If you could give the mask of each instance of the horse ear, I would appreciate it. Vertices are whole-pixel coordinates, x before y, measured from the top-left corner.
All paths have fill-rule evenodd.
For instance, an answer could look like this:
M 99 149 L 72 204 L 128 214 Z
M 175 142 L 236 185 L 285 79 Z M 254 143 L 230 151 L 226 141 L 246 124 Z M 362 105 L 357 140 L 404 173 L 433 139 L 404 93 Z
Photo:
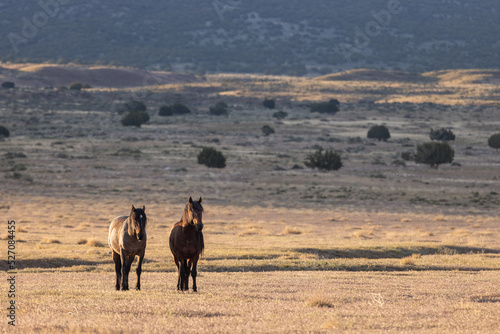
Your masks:
M 145 211 L 145 205 L 143 205 L 143 211 Z
M 189 198 L 189 203 L 192 204 L 193 200 L 192 201 L 192 197 Z
M 198 201 L 201 205 L 202 200 L 201 196 Z
M 131 210 L 133 212 L 135 212 L 136 209 L 135 209 L 134 205 L 132 205 Z

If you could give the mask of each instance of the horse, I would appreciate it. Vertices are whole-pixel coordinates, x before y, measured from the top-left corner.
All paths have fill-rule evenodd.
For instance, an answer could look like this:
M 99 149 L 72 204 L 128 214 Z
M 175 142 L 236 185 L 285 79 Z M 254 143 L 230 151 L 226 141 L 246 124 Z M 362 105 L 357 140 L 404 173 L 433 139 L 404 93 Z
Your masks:
M 116 290 L 120 290 L 120 284 L 123 291 L 129 290 L 128 282 L 128 278 L 131 267 L 136 255 L 139 257 L 138 263 L 136 271 L 137 275 L 137 280 L 136 289 L 140 290 L 141 286 L 140 281 L 140 277 L 142 270 L 142 263 L 144 258 L 147 240 L 146 228 L 147 218 L 145 212 L 145 205 L 142 209 L 136 208 L 132 204 L 130 216 L 120 216 L 113 219 L 110 224 L 108 239 L 108 243 L 112 251 L 113 261 L 115 265 L 116 279 Z
M 203 208 L 201 204 L 202 198 L 200 197 L 198 201 L 193 201 L 190 197 L 180 221 L 175 224 L 170 231 L 169 244 L 173 259 L 177 267 L 178 276 L 177 289 L 183 291 L 188 289 L 188 281 L 190 273 L 193 280 L 193 291 L 197 292 L 196 278 L 197 274 L 197 264 L 200 255 L 204 249 L 204 240 L 202 232 L 203 227 L 202 218 Z

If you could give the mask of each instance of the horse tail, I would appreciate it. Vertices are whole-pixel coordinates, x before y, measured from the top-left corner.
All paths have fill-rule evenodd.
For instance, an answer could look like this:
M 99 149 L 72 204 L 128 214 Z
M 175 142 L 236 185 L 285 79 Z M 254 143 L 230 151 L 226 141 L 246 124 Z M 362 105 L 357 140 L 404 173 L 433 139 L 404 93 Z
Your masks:
M 198 247 L 199 253 L 203 255 L 204 247 L 204 240 L 203 233 L 201 231 L 197 231 L 198 245 Z

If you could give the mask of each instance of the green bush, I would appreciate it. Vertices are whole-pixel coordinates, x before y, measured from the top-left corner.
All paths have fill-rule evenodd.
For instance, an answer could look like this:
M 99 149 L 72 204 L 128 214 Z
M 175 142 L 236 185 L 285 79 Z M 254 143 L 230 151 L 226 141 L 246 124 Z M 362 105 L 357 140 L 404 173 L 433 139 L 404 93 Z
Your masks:
M 145 112 L 147 108 L 145 104 L 141 101 L 135 100 L 131 100 L 127 102 L 126 103 L 120 104 L 116 107 L 116 111 L 120 114 L 122 114 L 126 112 Z
M 149 121 L 149 115 L 144 111 L 130 111 L 122 118 L 121 122 L 123 126 L 134 126 L 139 127 L 143 124 Z
M 174 103 L 171 107 L 175 115 L 179 115 L 191 113 L 191 111 L 188 107 L 181 103 Z
M 11 89 L 16 87 L 15 86 L 14 82 L 6 81 L 7 82 L 3 82 L 1 86 L 3 88 Z
M 263 102 L 263 106 L 269 109 L 274 109 L 275 107 L 275 101 L 272 99 L 265 99 Z
M 159 108 L 159 116 L 172 116 L 173 114 L 173 110 L 171 106 L 164 105 Z
M 10 136 L 10 133 L 8 129 L 4 126 L 0 125 L 0 138 L 5 137 L 5 138 Z
M 428 142 L 417 145 L 417 151 L 415 155 L 415 162 L 429 165 L 434 168 L 438 168 L 439 164 L 449 163 L 453 162 L 454 155 L 454 151 L 447 142 Z
M 367 134 L 367 138 L 376 139 L 380 141 L 387 141 L 390 137 L 390 133 L 388 129 L 383 125 L 375 125 L 370 128 Z
M 207 167 L 214 168 L 224 168 L 226 165 L 226 159 L 221 152 L 220 152 L 213 148 L 206 147 L 199 153 L 198 158 L 198 163 L 206 165 Z
M 435 130 L 431 128 L 429 136 L 431 140 L 444 141 L 453 141 L 455 140 L 455 136 L 451 130 L 449 129 L 442 128 Z
M 488 146 L 492 148 L 495 148 L 496 150 L 500 149 L 500 133 L 496 133 L 496 134 L 491 135 L 489 139 L 488 140 Z
M 273 117 L 279 120 L 286 118 L 288 115 L 289 114 L 283 111 L 279 111 L 274 113 L 273 112 Z
M 81 91 L 79 90 L 86 89 L 90 88 L 92 87 L 88 84 L 87 83 L 73 82 L 68 85 L 68 89 L 71 90 L 76 90 Z
M 312 168 L 317 168 L 320 170 L 328 171 L 333 170 L 339 170 L 342 166 L 341 158 L 340 154 L 330 149 L 326 150 L 323 154 L 323 147 L 319 147 L 315 152 L 308 155 L 304 163 L 307 167 Z
M 268 136 L 275 133 L 275 131 L 272 127 L 268 125 L 264 125 L 261 129 L 262 133 L 266 136 Z
M 340 103 L 337 99 L 333 99 L 328 102 L 324 102 L 314 103 L 311 105 L 310 110 L 311 112 L 315 112 L 331 114 L 335 114 L 339 111 L 339 107 Z
M 223 115 L 227 115 L 228 113 L 228 109 L 227 111 L 228 105 L 224 102 L 221 101 L 216 103 L 216 105 L 209 108 L 209 113 L 212 115 L 218 116 Z

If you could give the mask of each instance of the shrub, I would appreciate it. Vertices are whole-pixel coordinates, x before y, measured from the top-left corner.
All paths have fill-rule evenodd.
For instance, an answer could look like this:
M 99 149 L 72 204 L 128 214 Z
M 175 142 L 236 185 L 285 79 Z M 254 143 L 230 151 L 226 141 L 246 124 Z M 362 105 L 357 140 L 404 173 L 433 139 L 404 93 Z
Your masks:
M 438 168 L 439 164 L 449 163 L 453 162 L 454 155 L 454 151 L 448 143 L 430 142 L 417 145 L 417 151 L 415 155 L 415 162 L 427 164 L 434 168 Z
M 415 159 L 415 153 L 412 151 L 408 151 L 406 152 L 402 152 L 401 154 L 401 158 L 405 161 L 414 161 Z
M 496 150 L 500 149 L 500 133 L 495 134 L 491 135 L 489 139 L 488 140 L 488 146 L 492 147 L 490 148 L 495 148 Z
M 145 104 L 141 101 L 135 100 L 131 100 L 127 102 L 122 104 L 121 104 L 116 107 L 116 111 L 120 114 L 122 114 L 126 112 L 145 112 L 147 108 Z
M 435 130 L 431 128 L 429 136 L 431 140 L 444 141 L 453 141 L 455 140 L 455 136 L 452 131 L 448 129 L 442 128 Z
M 315 112 L 331 114 L 336 114 L 339 110 L 339 101 L 335 99 L 333 99 L 328 102 L 324 102 L 314 103 L 311 105 L 310 110 L 311 112 Z
M 262 133 L 266 136 L 268 136 L 275 133 L 275 130 L 271 127 L 268 125 L 264 125 L 261 129 Z
M 139 111 L 141 112 L 135 111 L 130 111 L 122 118 L 121 122 L 123 126 L 134 126 L 139 127 L 143 124 L 149 121 L 149 115 L 144 111 Z
M 207 167 L 214 168 L 224 168 L 226 165 L 226 159 L 221 152 L 220 152 L 213 148 L 206 147 L 199 153 L 198 158 L 198 163 L 206 165 Z
M 323 154 L 323 147 L 319 147 L 315 152 L 308 155 L 306 160 L 304 163 L 307 167 L 312 168 L 318 168 L 319 170 L 323 170 L 327 171 L 340 169 L 342 166 L 341 158 L 340 154 L 330 149 L 326 150 Z
M 71 90 L 76 90 L 80 91 L 83 87 L 83 84 L 78 82 L 73 82 L 68 85 L 68 89 Z
M 1 86 L 3 88 L 11 89 L 16 87 L 15 86 L 14 82 L 6 81 L 7 82 L 3 82 Z
M 5 138 L 10 136 L 10 133 L 8 129 L 4 126 L 0 125 L 0 138 L 6 137 Z
M 269 109 L 274 109 L 275 107 L 275 101 L 272 99 L 268 99 L 266 98 L 263 102 L 263 106 Z
M 370 128 L 367 134 L 367 138 L 372 138 L 377 139 L 380 141 L 388 141 L 386 140 L 390 138 L 390 133 L 388 129 L 383 125 L 375 125 Z
M 289 114 L 283 111 L 279 111 L 274 113 L 273 112 L 273 117 L 279 120 L 286 118 L 288 115 Z
M 181 103 L 176 103 L 171 106 L 174 114 L 177 115 L 186 114 L 191 113 L 191 111 L 188 107 Z
M 228 114 L 228 110 L 227 109 L 228 105 L 224 102 L 221 101 L 216 103 L 216 105 L 209 108 L 209 113 L 212 115 L 218 116 L 222 115 L 226 115 Z
M 164 105 L 159 108 L 159 116 L 172 116 L 173 114 L 173 110 L 171 106 Z

